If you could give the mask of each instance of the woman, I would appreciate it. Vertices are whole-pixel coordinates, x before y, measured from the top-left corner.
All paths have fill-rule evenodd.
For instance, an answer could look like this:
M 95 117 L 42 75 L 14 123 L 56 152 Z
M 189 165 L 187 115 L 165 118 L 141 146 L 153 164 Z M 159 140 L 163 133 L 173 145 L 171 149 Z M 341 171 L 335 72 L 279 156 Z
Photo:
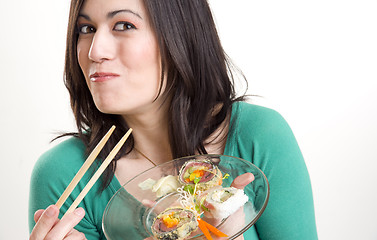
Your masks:
M 310 182 L 303 158 L 291 130 L 282 117 L 275 111 L 241 102 L 244 98 L 236 98 L 233 87 L 231 66 L 224 53 L 206 0 L 169 0 L 163 1 L 143 0 L 72 0 L 68 28 L 65 73 L 65 83 L 70 94 L 72 107 L 79 132 L 47 152 L 39 159 L 34 169 L 31 183 L 29 219 L 32 239 L 105 239 L 101 227 L 102 213 L 109 199 L 119 187 L 140 172 L 153 166 L 178 157 L 196 154 L 212 153 L 236 156 L 251 161 L 263 170 L 270 183 L 271 193 L 268 207 L 256 224 L 245 233 L 245 239 L 317 239 Z M 100 155 L 98 162 L 108 153 L 129 127 L 133 128 L 133 133 L 107 170 L 85 198 L 78 209 L 60 221 L 55 203 L 83 162 L 86 154 L 92 150 L 111 125 L 116 125 L 117 129 Z M 61 209 L 61 214 L 65 212 L 90 177 L 88 172 L 84 178 Z M 243 187 L 253 179 L 246 177 L 233 184 Z

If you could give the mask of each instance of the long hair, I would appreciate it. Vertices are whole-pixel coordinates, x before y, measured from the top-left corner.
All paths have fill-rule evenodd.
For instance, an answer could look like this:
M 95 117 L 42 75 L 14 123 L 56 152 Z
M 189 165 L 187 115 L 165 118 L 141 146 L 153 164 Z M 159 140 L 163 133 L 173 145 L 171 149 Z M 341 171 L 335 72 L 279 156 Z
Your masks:
M 169 97 L 170 101 L 164 102 L 169 104 L 169 139 L 173 158 L 196 154 L 205 154 L 204 141 L 230 117 L 232 103 L 243 99 L 243 97 L 237 98 L 235 93 L 232 69 L 232 65 L 222 47 L 210 9 L 206 0 L 144 0 L 144 4 L 149 16 L 151 25 L 155 32 L 160 49 L 162 69 L 161 81 L 166 81 L 166 90 L 162 94 Z M 77 45 L 78 35 L 76 24 L 78 15 L 84 0 L 72 0 L 70 10 L 67 37 L 65 67 L 65 83 L 70 95 L 71 107 L 74 114 L 78 131 L 75 135 L 85 143 L 87 152 L 92 151 L 102 137 L 113 124 L 118 127 L 100 154 L 100 159 L 107 155 L 128 129 L 127 124 L 121 116 L 102 113 L 96 107 L 86 83 L 84 76 L 79 66 L 77 56 Z M 107 187 L 114 175 L 117 159 L 133 150 L 134 140 L 131 135 L 110 166 L 105 171 L 102 180 L 102 190 Z

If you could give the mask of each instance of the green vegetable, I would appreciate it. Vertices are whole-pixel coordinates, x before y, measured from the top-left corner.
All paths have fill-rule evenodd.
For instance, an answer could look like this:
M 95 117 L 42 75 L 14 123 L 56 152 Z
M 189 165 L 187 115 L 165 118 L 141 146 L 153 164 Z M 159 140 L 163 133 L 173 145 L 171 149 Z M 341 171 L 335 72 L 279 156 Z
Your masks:
M 201 179 L 201 177 L 195 177 L 194 182 L 195 184 L 199 183 L 199 182 Z
M 185 191 L 191 194 L 195 193 L 194 192 L 194 189 L 192 185 L 185 185 L 184 188 Z
M 195 208 L 197 212 L 200 212 L 200 207 L 197 205 L 195 205 Z
M 209 212 L 209 209 L 203 205 L 200 207 L 205 211 Z

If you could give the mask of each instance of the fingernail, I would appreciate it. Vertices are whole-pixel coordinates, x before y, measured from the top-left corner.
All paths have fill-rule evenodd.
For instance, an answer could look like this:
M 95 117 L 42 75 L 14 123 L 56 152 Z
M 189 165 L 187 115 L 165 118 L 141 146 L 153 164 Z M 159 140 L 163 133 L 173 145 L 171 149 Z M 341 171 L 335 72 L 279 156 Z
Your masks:
M 49 217 L 51 217 L 55 215 L 56 211 L 56 210 L 52 205 L 50 206 L 46 209 L 45 214 Z
M 85 215 L 85 213 L 84 209 L 80 207 L 80 208 L 75 209 L 74 212 L 75 214 L 81 217 L 81 216 Z

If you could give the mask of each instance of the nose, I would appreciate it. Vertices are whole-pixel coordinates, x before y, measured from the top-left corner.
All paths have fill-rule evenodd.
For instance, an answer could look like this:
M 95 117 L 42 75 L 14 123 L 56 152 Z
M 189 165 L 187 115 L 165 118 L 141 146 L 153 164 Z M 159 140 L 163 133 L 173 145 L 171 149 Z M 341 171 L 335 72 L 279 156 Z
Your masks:
M 113 59 L 115 52 L 115 48 L 114 41 L 113 41 L 111 33 L 109 33 L 105 30 L 103 30 L 97 29 L 97 30 L 94 34 L 91 44 L 88 56 L 90 60 L 94 61 L 95 62 L 102 62 L 106 60 L 110 60 Z

